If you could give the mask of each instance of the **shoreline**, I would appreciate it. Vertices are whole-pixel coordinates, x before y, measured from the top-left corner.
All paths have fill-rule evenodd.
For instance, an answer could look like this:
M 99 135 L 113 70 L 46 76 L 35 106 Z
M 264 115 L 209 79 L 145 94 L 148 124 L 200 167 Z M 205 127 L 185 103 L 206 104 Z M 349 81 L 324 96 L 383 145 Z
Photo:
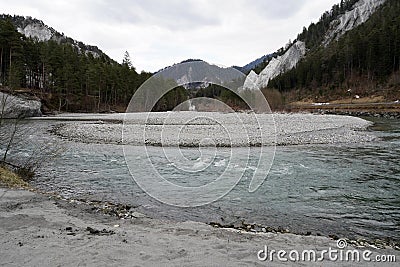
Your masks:
M 173 265 L 208 266 L 212 265 L 251 266 L 265 263 L 258 260 L 256 253 L 267 245 L 272 249 L 309 249 L 335 247 L 336 241 L 330 238 L 321 236 L 304 236 L 287 233 L 260 233 L 216 227 L 194 221 L 176 222 L 151 218 L 134 211 L 129 218 L 120 219 L 111 213 L 99 212 L 93 205 L 60 199 L 56 197 L 25 190 L 0 188 L 0 232 L 3 236 L 0 247 L 2 263 L 21 266 L 32 265 L 77 265 L 81 264 L 96 265 L 150 266 L 156 264 Z M 400 256 L 400 251 L 389 247 L 378 249 L 372 245 L 360 249 L 367 249 L 376 253 Z M 336 262 L 324 261 L 324 266 L 336 266 Z M 357 249 L 357 245 L 349 241 L 349 248 Z M 287 263 L 275 261 L 275 264 L 287 265 Z M 363 262 L 363 266 L 375 266 L 367 263 Z
M 296 113 L 299 112 L 307 112 L 317 114 L 323 114 L 342 115 L 346 116 L 369 117 L 374 117 L 390 119 L 400 119 L 400 101 L 393 101 L 395 102 L 371 103 L 367 102 L 351 103 L 305 103 L 299 104 L 293 103 L 288 105 L 286 108 L 287 111 Z
M 382 239 L 363 237 L 358 238 L 347 236 L 338 236 L 338 234 L 330 233 L 310 232 L 302 230 L 294 230 L 278 225 L 274 226 L 248 222 L 244 220 L 232 223 L 226 223 L 223 219 L 219 221 L 207 220 L 189 220 L 189 221 L 209 226 L 220 229 L 232 231 L 238 231 L 239 233 L 258 234 L 288 234 L 305 237 L 312 236 L 324 237 L 334 241 L 342 238 L 346 239 L 348 243 L 357 247 L 366 248 L 370 247 L 378 249 L 392 249 L 400 251 L 400 243 L 392 239 Z M 5 188 L 0 185 L 0 189 L 11 190 L 24 190 L 47 197 L 65 204 L 62 206 L 68 208 L 68 203 L 73 203 L 74 206 L 79 205 L 86 211 L 90 213 L 94 213 L 100 216 L 110 216 L 118 220 L 127 220 L 137 218 L 146 218 L 150 220 L 178 223 L 184 223 L 185 220 L 174 219 L 158 216 L 154 214 L 149 214 L 144 210 L 142 210 L 140 205 L 131 204 L 120 202 L 116 202 L 109 200 L 103 200 L 84 198 L 64 197 L 55 191 L 45 191 L 32 186 L 17 188 Z
M 311 111 L 312 114 L 331 115 L 349 116 L 353 116 L 363 118 L 380 118 L 397 120 L 400 119 L 400 112 L 381 112 L 361 111 L 341 111 L 325 110 L 321 109 L 323 110 Z

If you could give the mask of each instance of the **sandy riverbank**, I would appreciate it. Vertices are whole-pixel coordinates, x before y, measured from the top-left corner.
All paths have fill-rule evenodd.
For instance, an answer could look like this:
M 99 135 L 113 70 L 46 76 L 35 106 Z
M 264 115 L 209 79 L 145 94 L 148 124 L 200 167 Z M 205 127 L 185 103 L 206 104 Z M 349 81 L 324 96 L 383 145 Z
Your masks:
M 306 236 L 275 233 L 241 233 L 236 230 L 221 229 L 194 222 L 174 222 L 151 219 L 137 213 L 130 219 L 121 220 L 116 217 L 95 212 L 90 205 L 71 202 L 27 191 L 0 188 L 0 264 L 6 266 L 294 266 L 293 262 L 281 262 L 276 259 L 272 262 L 260 262 L 256 253 L 266 245 L 271 249 L 280 250 L 327 249 L 331 247 L 336 249 L 336 241 L 326 237 Z M 296 262 L 300 266 L 342 266 L 351 264 L 343 262 L 331 262 L 326 260 L 322 262 Z M 390 254 L 400 258 L 400 252 L 392 249 L 376 249 L 369 247 L 373 254 Z M 361 262 L 358 266 L 377 266 L 374 262 Z M 395 263 L 386 263 L 381 266 L 396 266 Z

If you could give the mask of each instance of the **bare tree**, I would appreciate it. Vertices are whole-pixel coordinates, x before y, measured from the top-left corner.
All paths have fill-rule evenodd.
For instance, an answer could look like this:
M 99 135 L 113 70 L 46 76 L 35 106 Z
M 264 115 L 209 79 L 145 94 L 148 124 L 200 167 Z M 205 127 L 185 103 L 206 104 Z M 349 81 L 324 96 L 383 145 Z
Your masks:
M 5 106 L 7 103 L 7 98 L 4 93 L 1 100 L 0 119 L 0 150 L 1 154 L 0 161 L 0 165 L 6 165 L 10 167 L 25 180 L 29 180 L 33 178 L 35 172 L 47 162 L 53 160 L 61 154 L 64 150 L 63 146 L 58 142 L 50 142 L 46 140 L 40 140 L 40 138 L 36 138 L 32 141 L 31 137 L 36 136 L 40 133 L 34 124 L 25 122 L 25 118 L 21 116 L 16 119 L 4 119 Z
M 7 137 L 8 141 L 6 144 L 5 152 L 4 152 L 2 161 L 5 162 L 6 162 L 7 156 L 10 149 L 13 143 L 15 135 L 16 135 L 18 123 L 18 120 L 15 120 L 14 124 L 13 124 L 11 133 L 9 137 L 8 138 Z
M 0 127 L 3 124 L 4 114 L 7 101 L 9 95 L 3 93 L 1 99 L 0 106 L 1 104 L 0 119 Z

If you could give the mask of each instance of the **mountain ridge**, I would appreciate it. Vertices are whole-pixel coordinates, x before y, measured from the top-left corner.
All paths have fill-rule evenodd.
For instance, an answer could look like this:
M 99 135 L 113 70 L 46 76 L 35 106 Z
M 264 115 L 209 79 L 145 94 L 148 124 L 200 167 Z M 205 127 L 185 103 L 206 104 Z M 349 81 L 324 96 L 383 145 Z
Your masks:
M 303 57 L 307 57 L 307 52 L 317 48 L 321 45 L 327 47 L 331 41 L 339 39 L 346 32 L 350 31 L 363 23 L 375 12 L 377 8 L 383 4 L 387 0 L 359 0 L 355 2 L 352 0 L 342 1 L 340 6 L 334 5 L 328 15 L 326 12 L 323 14 L 319 23 L 324 23 L 324 20 L 329 20 L 329 27 L 323 34 L 324 37 L 322 42 L 310 47 L 308 39 L 310 38 L 307 33 L 312 31 L 314 27 L 313 23 L 299 35 L 297 39 L 292 42 L 286 52 L 278 56 L 272 58 L 256 78 L 256 73 L 252 73 L 246 80 L 247 89 L 262 88 L 267 87 L 270 80 L 294 68 Z M 342 6 L 346 6 L 348 9 L 341 10 Z M 337 8 L 341 11 L 336 11 Z
M 268 88 L 273 88 L 282 92 L 288 102 L 313 102 L 317 100 L 324 103 L 346 98 L 349 103 L 360 98 L 380 99 L 381 102 L 391 102 L 400 99 L 400 16 L 400 2 L 396 0 L 386 0 L 384 4 L 380 5 L 365 22 L 345 33 L 339 38 L 334 40 L 327 46 L 322 44 L 308 51 L 306 56 L 292 69 L 275 77 L 269 81 Z M 354 21 L 360 20 L 357 16 L 353 16 Z M 367 1 L 359 1 L 364 3 Z
M 129 54 L 125 53 L 122 64 L 117 62 L 104 53 L 97 47 L 84 44 L 60 33 L 46 25 L 42 21 L 29 17 L 0 15 L 0 89 L 6 92 L 15 93 L 22 91 L 38 97 L 43 103 L 44 113 L 53 111 L 82 112 L 105 112 L 113 110 L 123 112 L 131 97 L 140 85 L 152 75 L 145 72 L 137 73 L 131 62 Z
M 63 43 L 69 43 L 80 51 L 86 54 L 92 54 L 93 57 L 97 57 L 104 56 L 110 59 L 112 59 L 100 49 L 97 46 L 84 44 L 83 42 L 76 40 L 61 33 L 46 24 L 42 20 L 28 16 L 22 16 L 16 15 L 12 16 L 7 14 L 1 14 L 0 17 L 1 20 L 9 19 L 13 24 L 16 28 L 18 32 L 24 35 L 29 38 L 32 38 L 44 42 L 52 40 L 60 44 Z

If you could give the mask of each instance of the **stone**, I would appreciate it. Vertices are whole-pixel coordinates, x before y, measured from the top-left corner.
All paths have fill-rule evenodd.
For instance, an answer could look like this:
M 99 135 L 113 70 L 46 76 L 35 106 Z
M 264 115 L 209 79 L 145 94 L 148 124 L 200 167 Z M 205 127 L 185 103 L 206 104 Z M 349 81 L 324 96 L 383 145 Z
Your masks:
M 41 102 L 38 100 L 31 99 L 25 96 L 21 95 L 17 96 L 1 92 L 0 93 L 0 113 L 3 112 L 3 118 L 15 119 L 22 117 L 33 117 L 42 115 L 41 108 Z

